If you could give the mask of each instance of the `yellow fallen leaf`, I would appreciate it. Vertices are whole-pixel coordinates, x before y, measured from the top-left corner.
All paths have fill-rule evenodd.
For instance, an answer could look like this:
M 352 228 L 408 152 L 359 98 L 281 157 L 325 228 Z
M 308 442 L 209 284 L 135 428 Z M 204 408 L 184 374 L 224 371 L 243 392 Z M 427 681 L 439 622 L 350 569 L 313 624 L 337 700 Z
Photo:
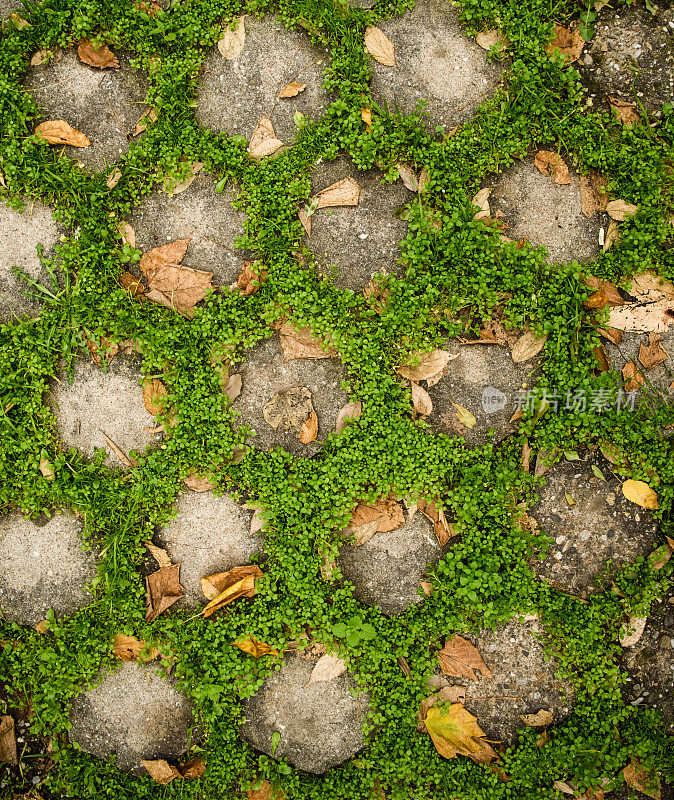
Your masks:
M 274 649 L 268 644 L 252 636 L 246 636 L 237 640 L 231 644 L 244 652 L 256 658 L 259 658 L 265 655 L 278 655 L 278 651 Z
M 438 753 L 445 758 L 453 758 L 457 755 L 464 755 L 479 763 L 488 763 L 498 755 L 484 739 L 484 734 L 477 723 L 476 718 L 459 703 L 455 703 L 445 707 L 432 707 L 428 709 L 424 723 L 426 729 L 429 734 Z
M 659 508 L 657 494 L 647 483 L 639 480 L 628 479 L 622 485 L 622 491 L 625 498 L 646 509 L 655 510 Z
M 366 50 L 377 62 L 390 67 L 396 66 L 394 46 L 388 37 L 377 26 L 371 26 L 366 28 L 364 38 L 364 42 Z
M 63 120 L 51 120 L 40 124 L 35 129 L 35 133 L 40 135 L 50 144 L 63 144 L 75 147 L 86 147 L 91 144 L 90 140 L 81 132 L 73 128 L 70 124 Z
M 307 88 L 307 84 L 299 82 L 293 81 L 285 86 L 279 94 L 279 98 L 285 99 L 294 97 Z
M 210 601 L 204 609 L 202 613 L 204 617 L 208 617 L 225 605 L 240 597 L 253 597 L 256 591 L 255 582 L 263 573 L 257 565 L 235 567 L 226 572 L 212 575 L 201 580 L 202 589 L 204 594 Z
M 217 43 L 218 50 L 225 59 L 229 60 L 233 60 L 237 58 L 243 50 L 244 46 L 246 33 L 244 24 L 245 16 L 241 16 L 232 21 L 223 31 L 223 35 Z
M 470 429 L 473 429 L 477 423 L 476 417 L 466 408 L 456 403 L 452 402 L 452 404 L 456 409 L 457 415 L 460 422 L 466 427 Z

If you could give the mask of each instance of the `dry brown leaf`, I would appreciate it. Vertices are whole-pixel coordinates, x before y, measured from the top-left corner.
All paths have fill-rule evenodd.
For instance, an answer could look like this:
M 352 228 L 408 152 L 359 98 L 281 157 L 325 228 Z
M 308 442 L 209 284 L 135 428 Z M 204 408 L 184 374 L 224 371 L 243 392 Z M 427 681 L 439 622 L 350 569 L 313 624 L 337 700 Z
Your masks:
M 629 765 L 623 769 L 623 776 L 626 783 L 629 787 L 643 793 L 654 800 L 661 800 L 661 787 L 659 777 L 649 772 L 642 766 L 638 760 L 632 758 Z
M 311 220 L 311 216 L 307 214 L 303 207 L 298 210 L 298 216 L 303 227 L 307 235 L 310 236 L 312 224 Z
M 198 173 L 202 170 L 204 165 L 203 162 L 193 162 L 186 177 L 181 181 L 172 186 L 169 179 L 164 180 L 164 187 L 169 197 L 172 197 L 185 191 L 195 180 Z
M 243 50 L 246 36 L 245 25 L 245 15 L 235 19 L 224 29 L 222 37 L 218 41 L 217 46 L 219 51 L 224 58 L 228 60 L 234 60 L 240 55 Z
M 261 284 L 265 281 L 268 276 L 268 272 L 263 269 L 255 270 L 253 262 L 248 261 L 244 261 L 242 269 L 237 279 L 236 288 L 246 297 L 251 295 L 258 291 Z
M 349 402 L 338 411 L 336 422 L 336 433 L 340 433 L 346 426 L 349 421 L 357 420 L 362 415 L 362 402 L 358 401 L 353 402 Z
M 109 363 L 119 350 L 119 346 L 116 342 L 112 342 L 104 336 L 98 341 L 86 339 L 86 343 L 92 359 L 97 366 L 102 366 L 104 362 Z
M 472 217 L 476 221 L 489 217 L 491 212 L 490 210 L 489 199 L 492 189 L 488 187 L 485 187 L 478 191 L 471 200 L 472 205 L 477 206 L 480 210 Z
M 366 127 L 366 132 L 370 132 L 372 129 L 372 122 L 371 109 L 367 108 L 361 108 L 361 120 L 365 123 Z
M 421 387 L 416 383 L 412 381 L 411 384 L 412 400 L 414 408 L 419 414 L 426 416 L 430 415 L 432 413 L 433 407 L 432 401 L 429 394 Z
M 565 185 L 571 184 L 568 167 L 564 161 L 558 153 L 552 151 L 540 150 L 535 157 L 535 166 L 543 176 L 551 176 L 556 184 Z
M 624 385 L 625 389 L 629 392 L 637 390 L 644 385 L 645 380 L 642 372 L 638 368 L 634 362 L 630 360 L 625 365 L 622 370 L 622 373 L 625 381 Z
M 553 714 L 548 710 L 542 709 L 534 714 L 530 714 L 520 715 L 520 717 L 526 726 L 531 727 L 546 727 L 552 724 L 554 720 Z
M 660 337 L 653 333 L 650 333 L 648 347 L 641 342 L 638 356 L 639 360 L 646 370 L 650 369 L 668 359 L 668 353 L 661 344 Z
M 150 249 L 142 255 L 139 264 L 140 269 L 145 275 L 167 264 L 179 264 L 185 255 L 191 238 L 185 238 L 174 241 L 162 246 Z
M 259 789 L 251 789 L 246 792 L 247 800 L 284 800 L 284 797 L 280 791 L 280 790 L 274 788 L 268 780 L 264 779 Z
M 488 763 L 498 756 L 484 738 L 484 733 L 477 724 L 476 719 L 462 704 L 456 703 L 441 708 L 436 706 L 428 709 L 424 720 L 424 724 L 438 753 L 445 758 L 453 758 L 457 755 L 464 755 L 469 757 L 477 763 Z
M 299 358 L 320 359 L 338 356 L 338 351 L 332 347 L 324 348 L 316 338 L 312 335 L 310 327 L 305 327 L 299 330 L 289 323 L 283 323 L 279 330 L 279 336 L 284 358 L 287 361 Z
M 264 404 L 262 411 L 265 421 L 275 430 L 294 431 L 299 438 L 303 426 L 314 410 L 310 390 L 306 387 L 292 387 L 278 392 Z
M 419 183 L 413 169 L 410 165 L 403 163 L 397 163 L 396 166 L 400 177 L 405 187 L 414 192 L 417 192 L 419 188 Z
M 129 292 L 132 297 L 135 298 L 141 296 L 144 291 L 143 283 L 129 272 L 122 272 L 118 278 L 121 287 Z
M 159 650 L 156 646 L 148 649 L 145 642 L 134 637 L 122 634 L 116 634 L 112 643 L 112 654 L 123 661 L 139 660 L 143 662 L 153 660 L 161 655 Z
M 628 304 L 620 308 L 610 309 L 608 322 L 611 326 L 625 332 L 654 333 L 660 334 L 665 333 L 674 321 L 674 303 L 669 298 L 653 302 Z
M 597 360 L 598 364 L 599 371 L 604 372 L 609 371 L 610 365 L 606 351 L 602 345 L 598 345 L 593 348 L 593 352 Z
M 335 655 L 328 654 L 321 656 L 312 671 L 310 678 L 309 683 L 324 682 L 330 681 L 337 677 L 346 671 L 347 666 L 344 660 Z
M 204 594 L 210 601 L 204 608 L 202 613 L 204 617 L 209 617 L 216 611 L 239 597 L 252 597 L 256 592 L 255 581 L 261 577 L 263 573 L 257 565 L 235 567 L 226 572 L 212 575 L 201 580 L 202 589 Z
M 130 458 L 109 438 L 105 432 L 100 429 L 99 430 L 105 442 L 117 457 L 121 463 L 128 467 L 132 467 L 136 466 L 136 461 Z
M 637 110 L 637 104 L 609 96 L 608 99 L 613 113 L 617 119 L 627 127 L 631 127 L 640 121 L 640 116 Z
M 527 438 L 522 445 L 521 450 L 521 463 L 523 471 L 528 472 L 530 471 L 530 466 L 531 458 L 533 450 Z
M 576 791 L 570 786 L 566 783 L 561 781 L 553 781 L 552 788 L 565 794 L 574 795 Z
M 8 715 L 0 716 L 0 763 L 4 762 L 8 762 L 14 766 L 18 765 L 18 758 L 14 718 Z
M 233 402 L 240 394 L 242 390 L 242 378 L 241 374 L 234 374 L 229 376 L 228 380 L 223 389 L 223 392 L 230 402 Z
M 198 755 L 191 759 L 187 762 L 179 765 L 179 770 L 183 779 L 187 780 L 200 778 L 205 773 L 206 766 L 201 755 Z
M 266 520 L 261 506 L 249 502 L 246 506 L 249 510 L 253 510 L 253 514 L 250 521 L 250 525 L 249 534 L 251 537 L 263 529 L 266 524 Z
M 388 37 L 376 26 L 370 26 L 366 28 L 364 38 L 364 44 L 367 51 L 377 62 L 385 66 L 392 67 L 396 66 L 394 45 Z
M 181 776 L 179 771 L 175 766 L 171 765 L 164 759 L 158 759 L 156 760 L 142 760 L 141 763 L 155 782 L 161 785 L 166 785 L 176 778 L 180 778 Z
M 122 172 L 119 168 L 115 168 L 109 175 L 106 181 L 106 186 L 110 189 L 114 188 L 118 183 L 122 176 Z
M 478 678 L 473 670 L 478 670 L 485 679 L 493 676 L 477 649 L 469 640 L 457 635 L 446 637 L 444 648 L 437 653 L 440 664 L 443 673 L 450 676 L 467 678 L 477 682 Z
M 259 658 L 265 655 L 278 655 L 278 651 L 274 649 L 268 644 L 252 636 L 246 636 L 231 643 L 232 645 L 255 658 Z
M 316 440 L 318 432 L 318 419 L 315 411 L 312 410 L 307 420 L 302 425 L 300 431 L 299 439 L 302 444 L 307 444 Z
M 422 580 L 419 583 L 419 584 L 425 596 L 431 596 L 433 589 L 432 583 L 428 581 Z
M 452 402 L 452 405 L 455 407 L 458 420 L 461 424 L 467 428 L 472 430 L 477 423 L 476 417 L 467 409 L 462 405 Z
M 638 206 L 628 203 L 621 199 L 617 199 L 607 203 L 606 211 L 612 219 L 620 222 L 625 220 L 629 216 L 634 216 L 638 210 Z
M 614 244 L 618 242 L 620 238 L 620 229 L 618 223 L 612 219 L 609 222 L 602 247 L 603 252 L 607 252 L 612 246 Z
M 283 146 L 283 142 L 276 137 L 272 123 L 267 117 L 261 116 L 252 134 L 247 151 L 252 158 L 259 159 L 272 154 L 279 150 Z
M 168 553 L 165 549 L 158 547 L 149 540 L 145 542 L 145 546 L 157 562 L 160 568 L 167 568 L 172 566 L 172 561 Z
M 123 244 L 128 244 L 130 247 L 135 248 L 136 242 L 135 232 L 132 226 L 127 221 L 122 221 L 118 224 L 117 229 L 121 237 Z
M 394 500 L 384 499 L 372 505 L 362 502 L 358 504 L 352 513 L 346 532 L 352 531 L 366 525 L 377 522 L 375 532 L 388 532 L 396 529 L 404 524 L 404 512 L 401 504 Z
M 419 194 L 423 194 L 427 188 L 430 182 L 429 170 L 425 165 L 421 171 L 418 178 L 419 184 Z M 448 132 L 447 138 L 452 135 L 458 128 L 456 127 L 451 129 L 451 132 Z
M 42 49 L 35 52 L 32 56 L 30 60 L 31 66 L 40 66 L 43 64 L 48 63 L 52 55 L 51 50 Z
M 49 460 L 45 458 L 41 458 L 39 464 L 39 469 L 44 478 L 49 482 L 53 481 L 55 479 L 55 475 L 52 464 Z
M 184 596 L 184 590 L 179 581 L 180 563 L 169 566 L 164 566 L 146 577 L 146 622 L 152 622 L 172 605 Z
M 547 335 L 540 337 L 536 336 L 532 331 L 526 331 L 515 343 L 512 348 L 511 353 L 512 358 L 515 363 L 521 363 L 529 360 L 539 354 L 545 345 L 547 339 Z
M 482 48 L 488 51 L 497 46 L 500 49 L 506 49 L 510 44 L 509 39 L 500 31 L 496 29 L 491 29 L 477 34 L 476 39 L 477 44 Z
M 434 385 L 430 382 L 435 378 L 440 378 L 449 362 L 453 358 L 447 351 L 440 349 L 436 349 L 432 351 L 424 353 L 420 351 L 413 353 L 407 362 L 397 368 L 398 374 L 405 378 L 415 382 L 426 380 L 429 386 Z
M 119 61 L 112 51 L 105 44 L 99 45 L 95 45 L 88 39 L 82 39 L 79 44 L 77 52 L 79 57 L 82 62 L 90 66 L 100 69 L 112 68 L 119 69 L 120 65 Z
M 299 82 L 293 81 L 285 86 L 279 94 L 279 98 L 283 98 L 283 99 L 295 97 L 296 96 L 307 88 L 307 84 Z
M 163 383 L 159 380 L 146 378 L 143 382 L 142 388 L 144 405 L 146 409 L 151 415 L 156 416 L 165 410 L 163 402 L 167 395 L 167 390 Z
M 600 335 L 606 339 L 614 344 L 618 344 L 622 341 L 623 337 L 623 333 L 615 328 L 608 327 L 604 327 L 599 329 Z
M 641 638 L 645 629 L 647 617 L 640 617 L 630 616 L 629 621 L 621 626 L 619 634 L 619 642 L 623 648 L 629 648 L 635 645 Z
M 40 124 L 35 129 L 35 133 L 40 135 L 50 144 L 60 144 L 69 145 L 75 147 L 86 147 L 91 144 L 90 140 L 81 132 L 73 128 L 70 124 L 63 120 L 51 120 Z
M 570 62 L 574 62 L 579 58 L 585 43 L 577 27 L 574 26 L 567 28 L 560 24 L 555 24 L 551 41 L 547 48 L 547 53 L 551 55 L 561 54 Z
M 656 510 L 659 508 L 657 494 L 647 483 L 639 480 L 627 479 L 622 485 L 622 491 L 625 498 L 645 509 Z
M 359 201 L 360 187 L 354 178 L 350 177 L 346 177 L 317 193 L 312 199 L 318 198 L 317 209 L 328 207 L 349 206 L 357 206 Z
M 191 316 L 195 305 L 205 298 L 208 291 L 214 288 L 212 284 L 213 273 L 199 270 L 180 265 L 165 264 L 147 273 L 149 290 L 146 295 L 148 299 L 155 301 L 186 316 Z
M 141 115 L 137 122 L 131 135 L 135 137 L 146 130 L 149 124 L 156 122 L 158 119 L 158 114 L 156 110 L 152 108 L 147 108 Z
M 632 277 L 630 286 L 630 293 L 636 297 L 642 302 L 652 302 L 667 299 L 674 300 L 674 284 L 661 278 L 652 272 L 648 271 Z

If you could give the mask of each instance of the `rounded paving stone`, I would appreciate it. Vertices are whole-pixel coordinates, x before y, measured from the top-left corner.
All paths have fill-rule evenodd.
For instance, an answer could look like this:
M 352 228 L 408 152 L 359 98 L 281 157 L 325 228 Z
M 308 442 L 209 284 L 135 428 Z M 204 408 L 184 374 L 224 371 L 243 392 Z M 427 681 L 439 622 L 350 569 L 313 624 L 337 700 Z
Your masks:
M 534 713 L 542 709 L 552 711 L 556 723 L 571 714 L 575 699 L 572 686 L 554 677 L 560 666 L 554 658 L 546 658 L 542 642 L 539 638 L 539 625 L 536 619 L 514 619 L 504 624 L 499 624 L 494 630 L 486 629 L 479 634 L 462 634 L 476 646 L 493 676 L 485 677 L 476 671 L 477 680 L 449 678 L 449 682 L 464 686 L 466 691 L 465 706 L 476 718 L 487 739 L 513 744 L 517 739 L 517 730 L 525 727 L 519 715 Z
M 509 348 L 496 345 L 461 345 L 451 342 L 445 349 L 456 357 L 449 361 L 439 382 L 427 389 L 433 403 L 433 410 L 429 419 L 435 429 L 445 433 L 463 436 L 468 446 L 482 446 L 490 440 L 487 430 L 494 428 L 494 441 L 499 442 L 516 429 L 516 421 L 510 424 L 509 420 L 526 399 L 526 391 L 534 387 L 541 355 L 521 363 L 514 363 Z M 471 412 L 477 421 L 471 430 L 460 422 L 454 402 Z
M 368 693 L 359 693 L 356 682 L 347 671 L 327 682 L 308 683 L 315 663 L 291 654 L 279 671 L 270 674 L 256 694 L 244 702 L 245 721 L 240 730 L 241 737 L 255 748 L 267 754 L 286 759 L 294 766 L 306 772 L 320 774 L 344 762 L 365 746 L 362 726 L 369 708 Z M 281 734 L 280 743 L 273 754 L 271 738 L 276 731 Z
M 104 463 L 112 467 L 126 468 L 103 438 L 103 431 L 128 458 L 131 450 L 143 451 L 157 440 L 153 432 L 156 418 L 145 409 L 140 383 L 143 374 L 131 364 L 116 359 L 106 373 L 92 362 L 82 359 L 76 363 L 72 384 L 64 373 L 59 374 L 53 384 L 49 401 L 55 414 L 57 431 L 66 446 L 75 447 L 88 456 L 93 456 L 95 448 L 105 448 L 108 453 Z
M 341 384 L 348 379 L 347 369 L 338 358 L 284 360 L 278 337 L 273 336 L 245 352 L 241 363 L 232 369 L 231 373 L 240 373 L 242 377 L 242 391 L 231 407 L 240 414 L 236 424 L 246 425 L 256 432 L 255 436 L 249 439 L 249 443 L 260 449 L 280 446 L 297 456 L 312 456 L 318 453 L 328 433 L 334 431 L 338 412 L 347 402 L 348 394 Z M 299 387 L 310 391 L 312 405 L 318 419 L 318 433 L 316 441 L 304 444 L 299 441 L 300 425 L 286 427 L 284 422 L 276 429 L 264 418 L 264 407 L 280 394 Z
M 329 104 L 329 98 L 322 88 L 325 68 L 329 62 L 329 53 L 312 45 L 306 33 L 300 30 L 289 30 L 278 24 L 273 16 L 269 15 L 260 20 L 246 15 L 245 24 L 246 34 L 243 51 L 234 60 L 226 60 L 214 46 L 205 60 L 197 94 L 196 116 L 200 124 L 230 135 L 242 135 L 249 139 L 261 116 L 270 117 L 277 137 L 287 144 L 291 144 L 298 132 L 292 117 L 298 111 L 311 119 L 318 119 Z M 307 88 L 293 98 L 277 99 L 280 91 L 289 83 L 294 81 L 308 84 Z
M 585 46 L 577 67 L 585 84 L 591 92 L 604 100 L 606 96 L 616 97 L 631 102 L 639 100 L 649 112 L 659 111 L 663 103 L 674 102 L 674 9 L 661 5 L 655 16 L 640 4 L 615 8 L 606 5 L 601 9 L 594 27 L 594 36 Z
M 631 563 L 639 556 L 647 556 L 657 545 L 657 525 L 651 514 L 625 498 L 621 491 L 622 482 L 611 474 L 608 462 L 602 459 L 593 460 L 586 456 L 585 460 L 572 462 L 560 461 L 545 475 L 546 484 L 538 491 L 538 499 L 529 512 L 543 533 L 554 540 L 543 561 L 536 559 L 532 565 L 539 578 L 554 587 L 584 597 L 600 589 L 599 578 Z M 600 469 L 606 480 L 601 480 L 592 471 L 593 465 Z M 566 497 L 567 493 L 576 504 L 570 505 Z M 606 562 L 611 562 L 609 570 L 605 572 Z
M 11 267 L 16 267 L 25 272 L 32 278 L 44 282 L 49 279 L 40 262 L 37 251 L 38 244 L 43 247 L 45 256 L 52 255 L 59 236 L 59 229 L 48 207 L 40 203 L 27 200 L 25 210 L 21 213 L 0 202 L 0 228 L 3 232 L 0 242 L 0 321 L 5 321 L 14 316 L 39 313 L 40 303 L 23 295 L 21 291 L 30 288 L 28 284 L 17 278 Z
M 263 550 L 264 542 L 262 535 L 250 535 L 250 524 L 252 512 L 240 507 L 228 495 L 218 496 L 210 491 L 202 493 L 190 492 L 180 494 L 174 508 L 176 516 L 160 529 L 158 536 L 162 547 L 166 548 L 174 563 L 181 562 L 180 581 L 185 590 L 185 598 L 178 602 L 190 608 L 206 602 L 201 587 L 201 578 L 215 573 L 227 571 L 233 567 L 249 563 L 252 556 Z
M 394 184 L 382 183 L 378 170 L 358 171 L 349 159 L 340 157 L 332 162 L 319 164 L 312 176 L 312 195 L 347 177 L 352 177 L 361 187 L 358 206 L 352 206 L 320 209 L 312 215 L 311 235 L 304 240 L 316 256 L 322 272 L 333 277 L 338 287 L 358 291 L 366 286 L 373 274 L 384 270 L 389 273 L 401 273 L 403 268 L 396 263 L 400 255 L 400 242 L 407 236 L 408 223 L 395 218 L 394 212 L 413 198 L 413 194 L 399 181 Z
M 177 239 L 191 238 L 188 248 L 182 263 L 196 269 L 212 272 L 214 276 L 213 283 L 220 286 L 228 286 L 235 281 L 242 268 L 243 255 L 233 252 L 236 237 L 244 233 L 245 214 L 231 206 L 238 192 L 233 186 L 226 186 L 222 193 L 215 192 L 216 183 L 211 175 L 199 173 L 192 184 L 184 191 L 171 197 L 166 192 L 155 192 L 143 198 L 129 219 L 136 236 L 136 246 L 143 251 L 166 244 Z
M 506 235 L 515 240 L 525 239 L 533 245 L 547 248 L 550 262 L 590 261 L 600 254 L 599 233 L 602 224 L 606 228 L 608 221 L 607 214 L 600 213 L 589 219 L 581 213 L 580 182 L 578 175 L 569 169 L 571 183 L 566 185 L 556 184 L 552 178 L 544 175 L 535 167 L 533 158 L 526 158 L 507 169 L 494 184 L 485 183 L 494 187 L 489 199 L 492 215 L 501 218 L 507 225 Z
M 649 334 L 625 333 L 621 342 L 616 346 L 603 338 L 601 342 L 607 355 L 611 368 L 621 372 L 623 368 L 629 361 L 633 361 L 638 368 L 644 370 L 644 392 L 652 393 L 659 392 L 664 397 L 672 397 L 672 390 L 674 390 L 674 326 L 668 332 L 660 335 L 660 343 L 668 356 L 666 360 L 647 370 L 639 359 L 639 354 L 642 343 L 645 347 L 649 347 Z
M 61 119 L 86 135 L 92 144 L 83 148 L 65 147 L 67 155 L 83 162 L 92 170 L 100 171 L 121 160 L 128 151 L 129 143 L 127 136 L 133 131 L 138 120 L 147 107 L 144 103 L 148 87 L 146 73 L 132 69 L 129 55 L 113 49 L 120 63 L 120 69 L 96 69 L 81 62 L 75 49 L 57 52 L 50 63 L 29 68 L 24 84 L 34 101 L 43 111 L 44 119 L 54 120 Z
M 378 26 L 394 44 L 396 67 L 387 67 L 370 59 L 373 75 L 371 86 L 375 103 L 385 101 L 391 111 L 397 106 L 406 113 L 412 113 L 420 101 L 428 100 L 423 109 L 429 114 L 432 125 L 455 126 L 462 123 L 472 116 L 482 101 L 494 94 L 497 89 L 504 67 L 502 63 L 488 60 L 487 53 L 462 32 L 458 13 L 448 0 L 419 0 L 413 10 L 393 19 L 380 22 Z
M 19 12 L 23 9 L 23 5 L 21 0 L 0 0 L 0 19 L 6 19 L 13 12 Z
M 0 518 L 0 610 L 7 620 L 33 626 L 44 619 L 51 608 L 57 617 L 73 613 L 91 602 L 92 596 L 86 587 L 96 575 L 96 558 L 92 552 L 83 550 L 81 522 L 70 514 L 61 511 L 49 519 L 31 520 L 14 513 Z
M 106 675 L 98 686 L 77 696 L 74 700 L 70 716 L 72 727 L 69 733 L 69 740 L 78 744 L 84 752 L 105 759 L 116 753 L 119 769 L 147 775 L 140 762 L 144 760 L 163 759 L 175 762 L 184 754 L 193 738 L 194 718 L 191 705 L 186 695 L 176 689 L 172 681 L 158 675 L 157 666 L 126 662 L 113 672 Z
M 340 551 L 338 563 L 345 579 L 353 583 L 356 598 L 367 605 L 375 607 L 388 616 L 397 616 L 415 604 L 422 603 L 423 597 L 419 591 L 420 583 L 429 566 L 437 564 L 443 553 L 431 524 L 421 513 L 416 513 L 413 518 L 394 531 L 377 533 L 366 543 L 358 546 L 344 545 Z

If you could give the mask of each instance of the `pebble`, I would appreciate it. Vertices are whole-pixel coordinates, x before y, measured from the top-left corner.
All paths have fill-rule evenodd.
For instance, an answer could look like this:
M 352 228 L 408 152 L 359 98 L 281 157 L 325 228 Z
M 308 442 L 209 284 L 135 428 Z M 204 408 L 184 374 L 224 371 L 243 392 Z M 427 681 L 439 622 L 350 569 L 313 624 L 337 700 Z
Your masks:
M 660 637 L 659 642 L 659 647 L 665 649 L 671 647 L 672 643 L 672 639 L 668 636 L 664 635 Z

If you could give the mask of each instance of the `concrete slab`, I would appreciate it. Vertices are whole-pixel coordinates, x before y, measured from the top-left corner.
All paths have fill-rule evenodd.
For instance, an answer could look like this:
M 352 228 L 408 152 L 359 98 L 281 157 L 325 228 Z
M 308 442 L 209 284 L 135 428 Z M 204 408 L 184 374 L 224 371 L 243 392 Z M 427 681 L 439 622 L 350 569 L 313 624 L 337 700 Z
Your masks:
M 7 620 L 33 626 L 46 618 L 48 610 L 52 609 L 57 617 L 71 614 L 88 604 L 94 598 L 86 587 L 96 575 L 96 558 L 93 553 L 82 549 L 82 524 L 77 518 L 67 512 L 58 512 L 50 518 L 29 520 L 16 513 L 0 517 L 0 611 Z

